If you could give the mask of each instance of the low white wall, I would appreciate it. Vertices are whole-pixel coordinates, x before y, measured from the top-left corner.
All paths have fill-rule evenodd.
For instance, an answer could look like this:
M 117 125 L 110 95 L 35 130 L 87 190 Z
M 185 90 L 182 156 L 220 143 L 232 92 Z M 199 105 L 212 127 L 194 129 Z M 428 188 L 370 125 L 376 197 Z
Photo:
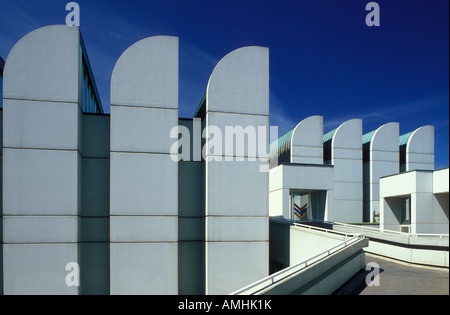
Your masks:
M 440 267 L 444 267 L 449 268 L 449 252 L 447 246 L 447 250 L 440 251 L 436 250 L 419 248 L 411 248 L 403 247 L 392 244 L 388 244 L 370 240 L 368 248 L 365 249 L 366 252 L 383 256 L 395 259 L 406 262 L 417 264 Z
M 275 284 L 263 291 L 260 295 L 286 295 L 290 294 L 299 295 L 328 295 L 332 294 L 349 280 L 365 266 L 365 254 L 363 249 L 367 244 L 367 240 L 361 240 L 353 245 L 303 270 L 299 273 L 293 274 L 283 281 Z
M 324 252 L 325 251 L 345 241 L 345 237 L 340 235 L 332 234 L 326 234 L 323 232 L 316 231 L 280 223 L 272 222 L 270 224 L 270 258 L 286 266 L 292 266 Z
M 449 238 L 442 236 L 419 236 L 397 233 L 384 233 L 374 230 L 365 230 L 359 226 L 350 226 L 334 225 L 333 230 L 349 233 L 360 233 L 369 238 L 369 246 L 365 250 L 370 253 L 376 254 L 410 263 L 441 267 L 449 267 Z
M 271 258 L 284 264 L 291 263 L 291 267 L 285 269 L 233 293 L 233 295 L 286 295 L 290 294 L 301 295 L 325 295 L 332 294 L 365 266 L 365 254 L 363 248 L 368 246 L 368 240 L 364 238 L 357 238 L 350 240 L 351 235 L 343 235 L 331 234 L 324 231 L 315 230 L 286 224 L 272 220 L 270 226 L 271 230 Z

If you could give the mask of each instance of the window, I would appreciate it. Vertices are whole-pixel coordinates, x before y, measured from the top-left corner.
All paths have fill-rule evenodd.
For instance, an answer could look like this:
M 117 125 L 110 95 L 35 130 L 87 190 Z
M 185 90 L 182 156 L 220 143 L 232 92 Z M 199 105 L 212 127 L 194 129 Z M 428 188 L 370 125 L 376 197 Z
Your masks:
M 0 75 L 0 107 L 2 107 L 3 97 L 3 79 Z
M 82 97 L 82 106 L 83 112 L 88 113 L 101 113 L 99 103 L 97 99 L 96 92 L 88 71 L 84 59 L 83 61 L 83 66 Z
M 98 94 L 94 79 L 87 54 L 84 44 L 83 40 L 81 38 L 80 49 L 80 57 L 81 61 L 80 68 L 80 98 L 82 111 L 85 113 L 103 114 L 103 110 Z
M 409 197 L 405 198 L 402 198 L 401 201 L 401 224 L 403 225 L 407 225 L 411 224 L 411 198 Z

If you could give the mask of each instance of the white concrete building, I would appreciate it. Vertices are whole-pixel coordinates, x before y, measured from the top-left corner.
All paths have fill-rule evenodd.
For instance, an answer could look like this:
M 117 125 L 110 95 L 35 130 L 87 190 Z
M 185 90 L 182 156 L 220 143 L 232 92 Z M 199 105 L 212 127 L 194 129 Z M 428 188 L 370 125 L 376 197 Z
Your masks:
M 379 191 L 379 180 L 381 177 L 399 173 L 399 123 L 389 123 L 363 136 L 363 210 L 363 218 L 364 222 L 379 222 L 379 202 L 380 198 Z
M 4 61 L 0 56 L 0 125 L 3 121 L 3 79 Z M 3 244 L 3 182 L 1 179 L 0 184 L 0 244 Z M 3 284 L 3 249 L 0 252 L 0 283 Z M 3 178 L 3 149 L 0 152 L 0 178 Z M 2 149 L 3 147 L 3 129 L 4 128 L 0 127 L 0 143 Z M 4 294 L 3 293 L 3 285 L 0 286 L 0 295 Z
M 334 173 L 333 166 L 324 164 L 323 133 L 323 116 L 312 116 L 302 121 L 293 129 L 271 144 L 271 159 L 277 161 L 270 171 L 269 192 L 269 208 L 271 216 L 282 216 L 286 219 L 295 221 L 316 220 L 333 220 L 334 192 Z
M 2 232 L 1 278 L 5 294 L 226 294 L 268 275 L 269 270 L 268 197 L 268 172 L 268 156 L 262 157 L 251 152 L 206 150 L 202 159 L 201 144 L 210 145 L 214 140 L 210 133 L 215 129 L 250 127 L 263 132 L 261 145 L 265 151 L 268 146 L 269 101 L 269 55 L 267 47 L 247 47 L 236 50 L 225 57 L 212 73 L 204 99 L 194 119 L 180 119 L 178 113 L 178 38 L 167 36 L 150 37 L 135 44 L 125 51 L 116 64 L 111 78 L 111 115 L 104 114 L 79 28 L 59 25 L 41 28 L 27 35 L 17 43 L 8 56 L 4 73 L 3 108 L 0 112 L 3 132 L 2 161 L 3 205 L 0 217 Z M 190 159 L 178 161 L 180 155 L 171 150 L 174 144 L 173 132 L 184 126 L 193 136 L 189 140 Z M 76 263 L 80 272 L 80 286 L 66 286 L 67 263 Z M 267 197 L 251 199 L 251 195 Z M 224 149 L 229 144 L 225 138 Z
M 448 234 L 449 228 L 449 168 L 436 171 L 415 170 L 400 174 L 384 177 L 380 179 L 380 231 L 388 230 L 399 231 L 415 234 L 422 234 L 426 233 L 437 234 Z
M 354 119 L 344 123 L 336 129 L 324 135 L 324 156 L 325 164 L 334 165 L 334 221 L 340 222 L 357 223 L 363 222 L 362 210 L 363 200 L 363 177 L 362 154 L 362 144 L 361 140 L 362 134 L 362 120 L 358 119 Z
M 111 154 L 110 158 L 111 182 L 110 200 L 111 228 L 111 294 L 178 294 L 178 163 L 173 160 L 170 153 L 171 145 L 170 133 L 178 124 L 178 37 L 159 36 L 145 39 L 135 44 L 125 51 L 119 59 L 113 71 L 111 82 Z
M 413 132 L 399 136 L 399 123 L 390 123 L 362 136 L 363 121 L 359 119 L 347 121 L 337 128 L 323 135 L 323 118 L 319 116 L 312 116 L 299 123 L 297 127 L 291 130 L 271 144 L 271 165 L 269 189 L 269 211 L 271 216 L 282 216 L 286 219 L 296 221 L 322 220 L 348 223 L 379 222 L 380 186 L 380 178 L 397 174 L 402 170 L 434 170 L 434 126 L 422 127 Z
M 66 264 L 73 262 L 83 266 L 83 255 L 90 251 L 97 253 L 103 249 L 95 248 L 99 244 L 103 223 L 101 219 L 93 219 L 83 214 L 83 200 L 87 196 L 82 187 L 84 168 L 89 163 L 85 158 L 83 137 L 85 132 L 82 111 L 100 113 L 101 107 L 81 35 L 79 29 L 60 26 L 52 26 L 39 29 L 27 35 L 16 44 L 8 56 L 3 75 L 3 214 L 4 294 L 81 294 L 79 287 L 68 287 L 64 280 L 66 276 Z M 92 232 L 81 235 L 85 226 L 95 226 Z
M 399 123 L 390 123 L 362 137 L 362 120 L 355 119 L 324 135 L 322 116 L 313 116 L 305 119 L 271 145 L 267 154 L 269 134 L 269 48 L 251 46 L 238 49 L 225 56 L 211 74 L 204 97 L 193 118 L 179 118 L 179 42 L 177 37 L 157 36 L 143 39 L 126 50 L 116 63 L 111 80 L 111 114 L 104 114 L 80 28 L 60 25 L 41 28 L 25 36 L 12 49 L 5 63 L 0 59 L 0 80 L 3 106 L 0 110 L 0 177 L 0 238 L 1 294 L 76 294 L 218 295 L 231 293 L 269 276 L 271 253 L 282 248 L 290 264 L 327 249 L 332 243 L 315 244 L 313 251 L 294 252 L 297 242 L 309 239 L 297 233 L 291 244 L 280 244 L 269 234 L 270 216 L 283 217 L 286 231 L 293 221 L 340 221 L 352 223 L 374 220 L 380 210 L 381 228 L 396 230 L 407 228 L 413 233 L 448 233 L 448 169 L 434 172 L 434 129 L 430 125 L 399 137 Z M 328 260 L 326 276 L 345 283 L 348 272 L 360 267 L 363 238 L 356 236 L 357 251 L 344 246 L 351 255 L 358 254 L 351 270 L 335 276 Z
M 257 47 L 245 47 L 232 52 L 221 60 L 214 70 L 208 84 L 205 101 L 199 111 L 206 127 L 205 181 L 206 251 L 206 294 L 225 294 L 268 275 L 269 236 L 268 231 L 268 172 L 261 172 L 261 167 L 268 168 L 269 162 L 268 158 L 262 160 L 249 149 L 239 153 L 237 149 L 230 152 L 226 149 L 218 153 L 215 148 L 210 150 L 210 142 L 218 140 L 211 137 L 212 127 L 224 130 L 228 127 L 252 127 L 256 130 L 261 126 L 266 134 L 266 149 L 268 145 L 269 115 L 269 52 L 267 48 Z
M 435 143 L 434 136 L 434 126 L 424 126 L 414 131 L 401 136 L 399 141 L 400 149 L 400 172 L 406 172 L 414 170 L 435 170 L 434 157 L 434 148 Z

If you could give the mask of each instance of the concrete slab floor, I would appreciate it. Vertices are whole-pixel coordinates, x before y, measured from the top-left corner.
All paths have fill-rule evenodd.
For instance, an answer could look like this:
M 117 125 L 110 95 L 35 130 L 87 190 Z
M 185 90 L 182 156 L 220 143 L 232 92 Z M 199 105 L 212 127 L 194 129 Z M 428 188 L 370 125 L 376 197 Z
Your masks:
M 366 254 L 366 264 L 375 263 L 380 267 L 379 282 L 379 286 L 366 286 L 366 279 L 373 270 L 367 271 L 363 270 L 356 275 L 335 293 L 337 295 L 449 295 L 449 269 L 443 268 L 438 268 L 415 265 L 401 262 L 387 258 L 369 254 Z

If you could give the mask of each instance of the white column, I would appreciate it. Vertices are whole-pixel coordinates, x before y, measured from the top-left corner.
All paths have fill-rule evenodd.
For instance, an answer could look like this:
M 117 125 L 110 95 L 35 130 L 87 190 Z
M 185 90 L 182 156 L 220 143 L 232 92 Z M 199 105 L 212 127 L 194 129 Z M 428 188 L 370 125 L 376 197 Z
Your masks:
M 407 144 L 406 151 L 406 171 L 419 170 L 434 170 L 435 166 L 434 147 L 435 143 L 434 138 L 434 126 L 425 126 L 416 130 L 411 136 Z
M 111 182 L 110 186 L 111 202 L 110 206 L 111 220 L 111 294 L 150 294 L 161 295 L 178 294 L 178 163 L 173 160 L 170 154 L 170 149 L 174 140 L 170 138 L 171 129 L 178 125 L 178 38 L 166 36 L 158 36 L 145 39 L 132 46 L 120 57 L 113 72 L 111 86 Z
M 268 172 L 262 172 L 261 167 L 268 171 L 268 158 L 261 160 L 250 151 L 247 140 L 245 153 L 225 152 L 218 146 L 207 152 L 205 165 L 206 171 L 206 294 L 227 294 L 268 275 L 269 266 L 268 227 Z M 238 127 L 254 129 L 258 135 L 258 127 L 262 126 L 268 134 L 269 116 L 269 56 L 268 49 L 259 47 L 245 47 L 230 53 L 215 68 L 208 85 L 206 103 L 206 129 L 208 133 L 218 129 L 222 134 L 222 149 L 225 149 L 226 127 Z M 206 139 L 206 147 L 210 144 L 213 139 Z M 266 150 L 268 150 L 268 135 L 266 140 Z
M 323 154 L 323 116 L 312 116 L 307 118 L 298 124 L 293 133 L 291 141 L 291 163 L 313 164 L 324 165 Z
M 356 119 L 342 124 L 336 131 L 332 140 L 332 164 L 334 168 L 334 220 L 338 222 L 359 223 L 363 221 L 363 214 L 362 210 L 363 206 L 363 180 L 362 149 L 361 136 L 362 138 L 362 120 Z
M 16 44 L 9 55 L 4 72 L 4 125 L 3 172 L 4 232 L 4 294 L 79 294 L 79 287 L 66 285 L 66 265 L 72 262 L 79 263 L 79 229 L 81 158 L 79 151 L 81 111 L 79 105 L 79 93 L 80 35 L 78 27 L 51 26 L 39 29 L 27 35 Z
M 379 128 L 374 134 L 370 144 L 370 180 L 369 184 L 370 196 L 370 212 L 372 221 L 376 221 L 374 215 L 379 215 L 380 189 L 379 180 L 382 177 L 399 173 L 399 148 L 398 144 L 399 134 L 399 123 L 389 123 Z

